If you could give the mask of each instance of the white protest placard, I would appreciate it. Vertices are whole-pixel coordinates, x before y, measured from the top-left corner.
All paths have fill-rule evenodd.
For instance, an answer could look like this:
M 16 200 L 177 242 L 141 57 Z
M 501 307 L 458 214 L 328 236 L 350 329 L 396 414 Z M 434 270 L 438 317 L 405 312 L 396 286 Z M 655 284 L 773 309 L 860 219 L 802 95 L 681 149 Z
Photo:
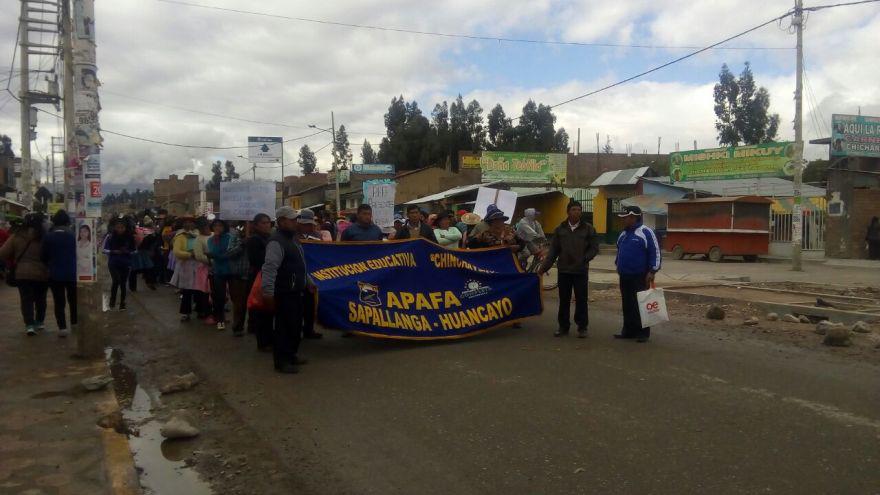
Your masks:
M 373 222 L 381 228 L 386 229 L 394 228 L 394 209 L 396 193 L 396 182 L 389 180 L 383 180 L 378 180 L 363 181 L 363 194 L 365 203 L 371 205 L 373 216 Z
M 274 182 L 266 181 L 242 181 L 238 182 L 220 182 L 220 217 L 225 220 L 238 220 L 245 221 L 252 220 L 257 213 L 264 213 L 274 218 L 276 195 L 276 187 Z
M 477 214 L 482 218 L 485 218 L 487 209 L 490 204 L 495 204 L 508 218 L 507 223 L 511 223 L 517 200 L 517 193 L 512 191 L 503 190 L 483 187 L 479 187 L 478 193 L 473 212 Z

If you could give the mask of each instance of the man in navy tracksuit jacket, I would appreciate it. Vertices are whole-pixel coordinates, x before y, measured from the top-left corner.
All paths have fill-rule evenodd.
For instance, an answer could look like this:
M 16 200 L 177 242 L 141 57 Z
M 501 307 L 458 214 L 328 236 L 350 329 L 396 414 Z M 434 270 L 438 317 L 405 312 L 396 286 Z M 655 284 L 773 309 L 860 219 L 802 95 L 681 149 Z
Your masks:
M 639 207 L 629 206 L 619 216 L 624 219 L 625 229 L 618 237 L 616 265 L 619 276 L 624 322 L 622 331 L 614 338 L 635 339 L 639 342 L 647 342 L 650 336 L 650 327 L 642 328 L 637 297 L 637 293 L 645 290 L 653 283 L 655 274 L 661 269 L 661 253 L 655 232 L 642 224 L 642 213 Z

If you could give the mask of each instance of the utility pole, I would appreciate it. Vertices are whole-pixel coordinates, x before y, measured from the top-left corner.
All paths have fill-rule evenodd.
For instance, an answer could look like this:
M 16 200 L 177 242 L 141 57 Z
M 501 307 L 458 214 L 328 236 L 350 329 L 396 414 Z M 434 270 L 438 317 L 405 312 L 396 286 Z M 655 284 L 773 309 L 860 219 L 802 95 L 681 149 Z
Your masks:
M 576 153 L 574 154 L 578 155 L 580 154 L 581 130 L 582 129 L 578 128 L 577 133 L 577 138 Z
M 20 155 L 21 161 L 21 183 L 20 187 L 22 203 L 30 210 L 33 205 L 33 179 L 31 157 L 31 110 L 29 81 L 30 71 L 29 67 L 28 16 L 28 5 L 27 0 L 21 0 L 21 5 L 19 22 L 20 84 L 20 118 L 21 124 L 20 131 L 21 151 Z
M 335 187 L 336 209 L 337 216 L 341 211 L 340 181 L 340 171 L 337 157 L 339 153 L 336 149 L 336 144 L 335 121 L 334 114 L 331 110 L 331 130 L 332 138 L 333 162 L 333 166 L 335 178 Z
M 69 0 L 61 0 L 61 33 L 60 38 L 61 42 L 63 66 L 62 75 L 62 92 L 64 127 L 63 141 L 64 149 L 62 168 L 64 172 L 64 207 L 70 212 L 75 211 L 73 192 L 73 170 L 70 166 L 71 160 L 77 157 L 78 152 L 75 142 L 74 115 L 74 81 L 73 77 L 74 71 L 72 41 L 72 26 Z
M 795 132 L 795 151 L 794 193 L 792 212 L 792 271 L 802 271 L 802 197 L 801 193 L 803 170 L 803 153 L 804 147 L 802 131 L 803 49 L 803 0 L 795 0 L 795 10 L 792 22 L 796 30 L 797 46 L 795 108 L 794 128 Z

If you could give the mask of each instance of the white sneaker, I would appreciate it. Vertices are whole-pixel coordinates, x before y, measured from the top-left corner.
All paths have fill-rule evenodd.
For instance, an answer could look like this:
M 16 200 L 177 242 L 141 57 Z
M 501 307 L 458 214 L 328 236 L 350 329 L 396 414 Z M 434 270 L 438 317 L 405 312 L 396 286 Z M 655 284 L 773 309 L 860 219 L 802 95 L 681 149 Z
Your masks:
M 65 338 L 69 335 L 69 331 L 66 329 L 59 329 L 58 333 L 58 337 L 61 338 Z
M 218 322 L 216 326 L 218 331 L 222 331 L 225 330 L 225 322 L 221 321 L 219 322 Z
M 35 336 L 38 334 L 33 326 L 27 326 L 26 329 L 26 335 L 31 336 Z

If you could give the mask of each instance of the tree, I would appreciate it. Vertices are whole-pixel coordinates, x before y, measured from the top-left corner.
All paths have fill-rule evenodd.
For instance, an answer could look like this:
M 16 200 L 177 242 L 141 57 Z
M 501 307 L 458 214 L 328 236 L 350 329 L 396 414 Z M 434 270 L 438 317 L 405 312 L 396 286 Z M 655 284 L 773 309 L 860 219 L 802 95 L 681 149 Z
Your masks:
M 519 123 L 516 127 L 516 151 L 547 152 L 552 151 L 556 144 L 556 133 L 554 126 L 556 118 L 553 114 L 550 107 L 542 104 L 537 105 L 533 100 L 529 100 L 523 108 Z
M 723 63 L 719 76 L 719 81 L 714 88 L 714 109 L 716 116 L 715 126 L 718 133 L 718 142 L 723 146 L 737 146 L 741 144 L 751 145 L 773 141 L 776 137 L 779 125 L 779 114 L 768 115 L 770 100 L 769 92 L 763 87 L 757 88 L 750 66 L 750 62 L 746 62 L 742 74 L 737 78 L 731 73 L 727 65 Z
M 407 103 L 402 96 L 393 98 L 385 117 L 387 135 L 380 144 L 378 157 L 380 162 L 395 164 L 399 170 L 410 170 L 430 164 L 430 153 L 432 141 L 430 122 L 423 114 L 415 101 Z
M 372 164 L 379 163 L 378 158 L 376 153 L 369 142 L 370 141 L 364 140 L 362 147 L 361 153 L 362 163 L 367 164 Z
M 553 149 L 550 151 L 561 153 L 569 153 L 569 137 L 567 133 L 564 128 L 560 128 L 554 135 L 554 142 Z
M 488 137 L 488 147 L 493 150 L 501 150 L 510 144 L 505 138 L 505 132 L 511 129 L 511 123 L 500 104 L 497 104 L 490 112 L 487 117 Z
M 224 180 L 228 182 L 239 178 L 240 174 L 236 173 L 234 164 L 231 160 L 227 160 L 224 165 L 225 171 L 225 178 Z
M 334 165 L 340 167 L 346 167 L 352 160 L 352 155 L 348 136 L 344 125 L 342 125 L 336 130 L 335 137 L 335 141 L 333 147 L 332 153 Z
M 465 128 L 468 134 L 468 139 L 470 142 L 470 150 L 474 152 L 480 151 L 485 147 L 486 131 L 484 127 L 482 114 L 483 110 L 477 100 L 472 100 L 467 106 L 465 113 Z
M 222 164 L 220 159 L 212 164 L 211 170 L 212 176 L 209 182 L 207 187 L 210 189 L 219 189 L 222 178 Z
M 0 135 L 0 156 L 12 158 L 16 156 L 12 148 L 12 141 L 10 137 L 4 134 L 5 135 Z
M 827 179 L 827 169 L 829 165 L 829 161 L 820 159 L 809 162 L 803 173 L 802 179 L 804 183 L 823 184 Z
M 606 154 L 612 154 L 613 152 L 613 148 L 611 142 L 610 135 L 606 135 L 606 142 L 602 149 L 602 152 Z
M 317 159 L 315 154 L 306 143 L 300 148 L 299 157 L 297 161 L 301 168 L 303 175 L 313 174 L 317 168 Z

